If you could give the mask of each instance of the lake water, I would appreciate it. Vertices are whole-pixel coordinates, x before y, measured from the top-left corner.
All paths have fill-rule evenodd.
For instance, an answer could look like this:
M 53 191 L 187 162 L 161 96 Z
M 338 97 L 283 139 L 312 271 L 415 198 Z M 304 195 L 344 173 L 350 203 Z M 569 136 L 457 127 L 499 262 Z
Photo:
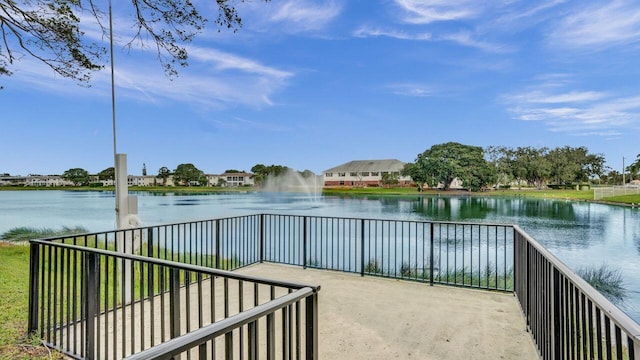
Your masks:
M 138 192 L 139 217 L 144 225 L 154 225 L 259 213 L 306 214 L 311 215 L 449 221 L 455 221 L 517 224 L 572 268 L 576 269 L 584 266 L 606 264 L 622 272 L 626 287 L 632 292 L 622 309 L 640 323 L 640 209 L 591 203 L 519 198 L 479 197 L 411 197 L 325 197 L 314 199 L 302 194 L 246 193 L 223 193 L 190 195 L 180 194 L 154 194 Z M 0 234 L 14 227 L 60 228 L 64 226 L 83 226 L 92 232 L 115 229 L 114 192 L 42 191 L 0 191 Z

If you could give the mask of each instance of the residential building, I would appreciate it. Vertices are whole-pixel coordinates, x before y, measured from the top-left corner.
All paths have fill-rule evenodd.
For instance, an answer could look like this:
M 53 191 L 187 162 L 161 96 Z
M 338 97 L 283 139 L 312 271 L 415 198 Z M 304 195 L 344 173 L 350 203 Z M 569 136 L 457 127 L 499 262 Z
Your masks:
M 410 186 L 412 183 L 410 177 L 401 175 L 401 172 L 404 167 L 405 163 L 396 159 L 387 159 L 383 160 L 356 160 L 328 169 L 323 172 L 323 185 L 327 187 L 336 186 L 365 187 L 378 187 L 382 186 L 382 178 L 387 174 L 391 174 L 397 177 L 398 181 L 397 186 Z
M 224 180 L 224 186 L 232 187 L 245 186 L 254 186 L 253 174 L 244 172 L 237 172 L 229 173 L 225 172 L 224 174 L 219 175 L 219 178 Z

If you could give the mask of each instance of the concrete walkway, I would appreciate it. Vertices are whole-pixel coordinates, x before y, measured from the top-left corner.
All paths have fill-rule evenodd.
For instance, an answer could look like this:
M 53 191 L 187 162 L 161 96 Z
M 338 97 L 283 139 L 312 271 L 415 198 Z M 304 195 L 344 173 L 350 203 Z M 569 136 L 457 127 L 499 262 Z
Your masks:
M 512 359 L 539 359 L 527 329 L 516 299 L 512 294 L 441 286 L 372 277 L 364 277 L 354 274 L 269 264 L 259 264 L 241 270 L 239 272 L 271 278 L 320 285 L 319 300 L 319 359 Z

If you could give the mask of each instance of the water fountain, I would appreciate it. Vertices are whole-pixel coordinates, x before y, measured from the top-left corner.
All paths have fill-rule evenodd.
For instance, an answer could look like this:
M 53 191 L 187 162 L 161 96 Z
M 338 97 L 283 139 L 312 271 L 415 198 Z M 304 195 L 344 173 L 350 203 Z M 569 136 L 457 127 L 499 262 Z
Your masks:
M 322 180 L 314 174 L 305 177 L 297 171 L 288 168 L 286 171 L 276 176 L 271 175 L 266 178 L 262 188 L 261 192 L 271 204 L 286 204 L 293 207 L 297 210 L 320 207 L 322 190 Z

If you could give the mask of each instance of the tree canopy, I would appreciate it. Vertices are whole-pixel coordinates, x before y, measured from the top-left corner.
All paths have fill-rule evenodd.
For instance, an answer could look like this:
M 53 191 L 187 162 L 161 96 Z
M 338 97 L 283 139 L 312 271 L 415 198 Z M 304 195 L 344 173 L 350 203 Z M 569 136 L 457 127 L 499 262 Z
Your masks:
M 457 178 L 462 181 L 464 187 L 474 191 L 480 190 L 491 181 L 491 177 L 493 173 L 491 168 L 485 159 L 483 149 L 480 147 L 465 145 L 454 142 L 435 145 L 418 155 L 414 163 L 405 166 L 403 173 L 411 176 L 417 184 L 422 184 L 427 183 L 432 187 L 437 187 L 441 184 L 446 190 L 450 187 L 454 179 Z
M 590 154 L 586 147 L 574 147 L 565 146 L 553 149 L 528 147 L 508 148 L 504 147 L 490 148 L 488 152 L 490 161 L 501 175 L 505 175 L 503 181 L 514 181 L 519 184 L 523 183 L 540 188 L 545 184 L 570 185 L 588 181 L 589 178 L 596 176 L 601 177 L 604 172 L 604 156 L 600 154 Z
M 157 177 L 162 179 L 163 181 L 163 186 L 166 186 L 166 183 L 168 178 L 171 174 L 171 172 L 167 167 L 163 166 L 158 170 L 158 174 Z
M 89 82 L 92 72 L 104 67 L 106 50 L 105 45 L 87 39 L 84 32 L 97 25 L 106 39 L 108 32 L 108 9 L 104 9 L 104 2 L 95 0 L 40 0 L 26 1 L 0 0 L 0 75 L 10 75 L 17 62 L 26 54 L 44 63 L 61 76 L 74 79 L 82 83 Z M 192 1 L 172 0 L 131 0 L 131 7 L 133 36 L 127 43 L 127 47 L 152 45 L 156 48 L 159 61 L 168 75 L 177 74 L 176 65 L 186 66 L 188 58 L 187 50 L 184 44 L 189 43 L 204 27 L 208 20 L 196 8 Z M 214 16 L 218 27 L 236 30 L 242 26 L 242 21 L 234 5 L 245 0 L 216 0 L 217 12 Z
M 193 164 L 188 163 L 178 165 L 176 169 L 173 172 L 174 181 L 178 184 L 182 184 L 186 186 L 190 185 L 196 182 L 200 184 L 206 183 L 206 179 L 204 175 L 204 172 L 195 167 Z
M 256 185 L 262 185 L 268 176 L 277 176 L 284 173 L 290 169 L 286 166 L 280 165 L 272 165 L 266 166 L 262 164 L 257 164 L 251 168 L 251 172 L 254 174 L 253 178 Z
M 86 185 L 88 184 L 90 179 L 88 171 L 81 168 L 74 168 L 66 170 L 63 174 L 62 178 L 73 183 L 75 186 Z
M 103 170 L 97 174 L 99 180 L 115 180 L 115 169 L 114 167 L 110 167 Z
M 635 161 L 628 166 L 624 169 L 630 173 L 630 177 L 629 181 L 633 179 L 638 179 L 638 176 L 640 172 L 640 154 L 638 154 Z

